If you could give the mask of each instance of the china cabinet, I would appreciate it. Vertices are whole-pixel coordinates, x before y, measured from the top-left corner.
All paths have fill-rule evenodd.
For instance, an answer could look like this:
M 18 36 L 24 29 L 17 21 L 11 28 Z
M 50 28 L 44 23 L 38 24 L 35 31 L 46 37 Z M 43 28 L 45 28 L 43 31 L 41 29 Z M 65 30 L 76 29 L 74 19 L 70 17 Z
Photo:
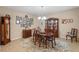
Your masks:
M 46 32 L 50 32 L 54 33 L 55 37 L 59 37 L 59 19 L 57 18 L 50 18 L 46 20 L 45 23 L 45 30 Z

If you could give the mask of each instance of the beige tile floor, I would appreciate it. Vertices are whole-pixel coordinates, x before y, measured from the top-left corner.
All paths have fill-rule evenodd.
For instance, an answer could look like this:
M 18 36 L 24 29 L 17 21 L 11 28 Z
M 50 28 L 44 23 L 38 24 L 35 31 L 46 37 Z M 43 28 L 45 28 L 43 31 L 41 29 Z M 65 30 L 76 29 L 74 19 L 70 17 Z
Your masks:
M 70 40 L 68 40 L 57 38 L 56 41 L 57 45 L 55 46 L 53 47 L 55 48 L 51 48 L 51 46 L 47 48 L 39 47 L 36 45 L 35 46 L 32 40 L 32 36 L 31 38 L 23 39 L 19 39 L 12 41 L 6 45 L 2 46 L 0 46 L 0 52 L 78 52 L 79 50 L 79 40 L 76 44 L 75 40 L 72 44 Z

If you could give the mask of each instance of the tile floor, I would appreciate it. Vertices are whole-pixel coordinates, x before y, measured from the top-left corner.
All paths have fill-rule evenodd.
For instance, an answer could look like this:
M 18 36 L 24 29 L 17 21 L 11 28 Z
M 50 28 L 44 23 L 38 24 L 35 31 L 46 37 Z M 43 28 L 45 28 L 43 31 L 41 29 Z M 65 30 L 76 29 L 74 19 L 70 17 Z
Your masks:
M 12 41 L 11 42 L 4 46 L 0 46 L 0 52 L 78 52 L 79 50 L 79 40 L 76 44 L 75 40 L 72 44 L 70 40 L 68 40 L 57 38 L 56 41 L 57 45 L 55 46 L 53 47 L 55 48 L 51 48 L 51 46 L 47 48 L 39 47 L 36 45 L 35 46 L 32 40 L 32 36 L 31 38 L 23 39 L 19 39 Z

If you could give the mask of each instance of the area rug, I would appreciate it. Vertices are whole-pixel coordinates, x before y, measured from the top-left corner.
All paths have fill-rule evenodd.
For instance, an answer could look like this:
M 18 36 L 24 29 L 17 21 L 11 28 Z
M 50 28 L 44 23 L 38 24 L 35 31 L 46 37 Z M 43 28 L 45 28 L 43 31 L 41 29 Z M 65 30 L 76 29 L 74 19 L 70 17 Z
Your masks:
M 33 39 L 28 39 L 30 40 L 24 40 L 22 44 L 22 47 L 25 48 L 26 48 L 26 52 L 67 52 L 72 51 L 68 49 L 69 47 L 68 43 L 66 43 L 66 42 L 62 40 L 58 40 L 57 38 L 56 42 L 56 46 L 53 47 L 55 48 L 47 47 L 49 48 L 39 47 L 36 45 L 35 46 L 32 40 Z

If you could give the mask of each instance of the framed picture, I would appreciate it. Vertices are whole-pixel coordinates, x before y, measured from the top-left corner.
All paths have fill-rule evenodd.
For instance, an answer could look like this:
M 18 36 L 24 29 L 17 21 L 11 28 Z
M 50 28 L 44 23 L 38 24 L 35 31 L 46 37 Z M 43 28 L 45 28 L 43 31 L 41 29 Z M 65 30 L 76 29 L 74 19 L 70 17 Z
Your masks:
M 69 22 L 72 23 L 73 23 L 73 19 L 69 19 Z
M 62 24 L 67 24 L 69 22 L 65 19 L 63 19 L 62 22 Z
M 30 18 L 30 24 L 33 25 L 33 18 Z
M 62 19 L 62 24 L 73 23 L 73 19 Z
M 21 20 L 22 20 L 22 17 L 16 16 L 16 24 L 20 24 Z

